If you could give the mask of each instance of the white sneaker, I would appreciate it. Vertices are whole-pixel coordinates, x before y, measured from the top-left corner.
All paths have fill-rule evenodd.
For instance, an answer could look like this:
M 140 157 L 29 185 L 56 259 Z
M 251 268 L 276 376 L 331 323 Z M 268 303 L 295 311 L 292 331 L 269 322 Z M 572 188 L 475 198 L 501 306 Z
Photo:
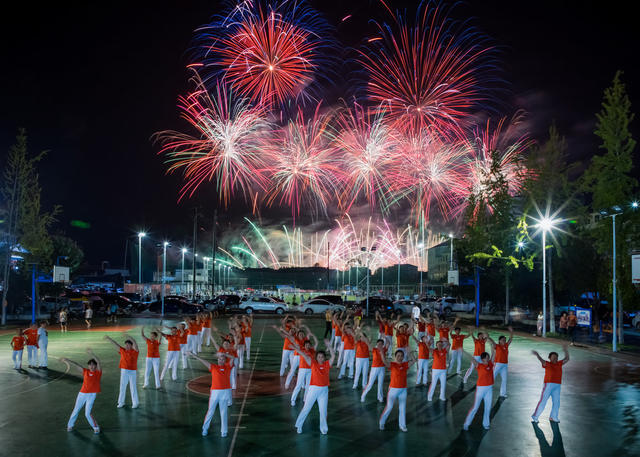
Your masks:
M 137 409 L 139 408 L 139 404 L 134 404 L 136 405 L 132 405 L 132 409 Z
M 223 438 L 227 437 L 227 433 L 221 433 L 221 437 Z
M 532 422 L 534 423 L 538 423 L 539 421 L 537 420 L 539 419 L 534 416 L 531 416 Z
M 384 424 L 380 423 L 379 424 L 379 430 L 383 431 L 384 429 Z
M 73 431 L 73 427 L 67 427 L 67 432 L 69 432 Z
M 467 425 L 463 425 L 463 429 L 464 431 L 468 431 L 469 427 Z
M 119 404 L 118 403 L 117 408 L 123 408 L 124 406 L 124 404 Z
M 490 426 L 483 426 L 485 430 L 489 430 L 490 428 Z
M 363 403 L 365 402 L 365 398 L 363 397 L 362 396 L 360 400 L 362 404 Z
M 402 432 L 406 432 L 408 431 L 406 427 L 400 427 L 400 429 Z
M 302 429 L 301 427 L 297 427 L 296 430 L 298 434 L 302 434 Z
M 208 431 L 203 430 L 202 432 L 202 436 L 204 437 L 208 435 Z
M 100 434 L 100 428 L 95 428 L 94 430 L 94 434 Z

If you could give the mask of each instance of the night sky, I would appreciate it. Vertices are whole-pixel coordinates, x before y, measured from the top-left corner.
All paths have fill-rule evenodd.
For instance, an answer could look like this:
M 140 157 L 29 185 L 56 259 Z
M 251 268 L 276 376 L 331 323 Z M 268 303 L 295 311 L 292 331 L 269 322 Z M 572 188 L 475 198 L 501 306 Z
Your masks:
M 195 29 L 221 10 L 219 1 L 178 1 L 169 3 L 147 2 L 49 2 L 43 6 L 28 2 L 15 2 L 3 7 L 0 23 L 2 70 L 0 74 L 0 162 L 1 166 L 20 126 L 27 129 L 32 152 L 50 150 L 40 170 L 44 205 L 62 204 L 63 210 L 55 229 L 79 241 L 90 263 L 110 260 L 114 266 L 121 266 L 126 238 L 142 227 L 150 229 L 153 239 L 183 240 L 190 236 L 193 207 L 198 203 L 210 220 L 215 201 L 212 185 L 202 189 L 199 198 L 177 204 L 180 176 L 165 176 L 165 167 L 149 137 L 163 129 L 186 129 L 176 110 L 176 97 L 187 90 L 188 49 Z M 575 2 L 553 1 L 521 2 L 505 1 L 471 1 L 454 9 L 457 20 L 470 18 L 501 49 L 500 58 L 509 90 L 504 96 L 502 113 L 510 115 L 518 108 L 526 109 L 533 138 L 542 140 L 550 123 L 555 121 L 569 142 L 572 159 L 586 161 L 597 149 L 597 138 L 593 136 L 594 115 L 599 109 L 603 89 L 608 86 L 616 70 L 621 68 L 636 112 L 640 106 L 638 50 L 640 43 L 631 2 Z M 375 1 L 312 1 L 333 25 L 349 13 L 354 20 L 337 28 L 337 36 L 346 46 L 356 46 L 373 28 L 367 21 L 378 7 Z M 222 227 L 250 212 L 240 203 L 220 215 Z M 73 218 L 91 223 L 90 230 L 81 230 L 68 225 Z M 288 208 L 262 214 L 274 220 L 290 214 Z M 414 2 L 389 2 L 399 8 Z M 633 129 L 638 139 L 640 131 L 637 119 Z

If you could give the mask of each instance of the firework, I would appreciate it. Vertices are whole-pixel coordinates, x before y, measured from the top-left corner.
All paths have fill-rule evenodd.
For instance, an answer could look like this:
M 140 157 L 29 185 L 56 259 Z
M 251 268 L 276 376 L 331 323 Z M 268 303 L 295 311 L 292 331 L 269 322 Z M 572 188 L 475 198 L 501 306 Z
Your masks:
M 323 49 L 331 45 L 326 41 L 328 26 L 317 14 L 303 3 L 282 2 L 277 4 L 266 4 L 261 1 L 242 1 L 226 16 L 201 29 L 200 37 L 203 65 L 217 77 L 223 77 L 235 90 L 255 103 L 270 105 L 297 98 L 314 82 L 316 70 L 322 65 L 326 77 L 326 66 L 322 55 Z
M 298 116 L 281 129 L 275 140 L 264 145 L 267 157 L 268 167 L 266 171 L 271 180 L 271 186 L 265 198 L 266 203 L 270 206 L 277 201 L 290 207 L 294 218 L 300 214 L 301 208 L 305 207 L 315 214 L 326 214 L 328 202 L 338 197 L 342 173 L 336 158 L 336 152 L 331 143 L 330 122 L 331 116 L 320 113 L 320 104 L 318 104 L 312 116 L 307 120 L 300 110 Z
M 369 76 L 366 92 L 370 100 L 379 105 L 387 105 L 390 118 L 396 126 L 414 134 L 426 129 L 449 138 L 457 136 L 464 125 L 469 114 L 487 99 L 485 85 L 493 70 L 493 50 L 485 46 L 484 41 L 476 31 L 463 24 L 450 20 L 438 5 L 428 2 L 419 6 L 414 24 L 410 24 L 402 15 L 394 15 L 385 3 L 381 2 L 393 17 L 391 24 L 378 24 L 377 35 L 369 40 L 367 49 L 360 52 L 359 62 L 364 66 Z
M 225 85 L 217 84 L 213 97 L 205 88 L 197 75 L 194 79 L 196 90 L 188 95 L 179 98 L 179 108 L 182 112 L 182 116 L 193 128 L 197 135 L 171 131 L 158 132 L 156 139 L 163 145 L 159 153 L 167 155 L 168 172 L 183 171 L 185 183 L 180 192 L 180 199 L 186 196 L 191 196 L 204 183 L 212 180 L 216 181 L 220 198 L 226 205 L 239 190 L 246 197 L 255 187 L 264 188 L 266 180 L 260 171 L 263 167 L 263 161 L 257 147 L 269 128 L 263 108 L 251 107 L 242 99 L 234 98 Z

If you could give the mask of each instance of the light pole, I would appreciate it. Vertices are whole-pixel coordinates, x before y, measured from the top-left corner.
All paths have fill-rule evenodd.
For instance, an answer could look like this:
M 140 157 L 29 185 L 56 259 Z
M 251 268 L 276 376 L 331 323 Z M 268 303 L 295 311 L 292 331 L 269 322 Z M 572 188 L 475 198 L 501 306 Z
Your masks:
M 166 256 L 167 246 L 169 246 L 169 244 L 166 240 L 163 244 L 163 265 L 162 282 L 161 301 L 162 299 L 161 308 L 161 315 L 164 316 L 165 312 L 164 313 L 165 305 L 165 292 L 166 270 Z
M 141 252 L 141 248 L 142 238 L 147 234 L 143 232 L 139 232 L 138 234 L 139 244 L 139 260 L 138 264 L 139 268 L 139 284 L 142 284 L 142 267 Z
M 450 242 L 450 269 L 452 272 L 453 268 L 453 239 L 454 237 L 452 233 L 449 234 Z
M 208 257 L 203 257 L 204 262 L 203 267 L 205 276 L 204 280 L 205 290 L 209 289 L 208 288 L 209 277 L 208 272 L 208 262 L 212 259 Z
M 369 308 L 370 286 L 370 262 L 371 254 L 377 250 L 377 246 L 372 246 L 369 250 L 365 247 L 361 247 L 361 252 L 365 253 L 366 257 L 366 265 L 367 269 L 366 272 L 367 276 L 366 295 L 366 315 L 369 316 Z
M 416 246 L 421 250 L 420 257 L 420 268 L 419 266 L 420 274 L 420 297 L 422 297 L 423 291 L 423 274 L 424 254 L 424 243 L 420 243 Z
M 542 336 L 546 338 L 546 323 L 547 319 L 546 310 L 547 305 L 546 294 L 547 287 L 546 268 L 546 233 L 551 231 L 557 221 L 545 216 L 540 221 L 538 225 L 542 231 L 542 251 L 543 263 L 542 267 L 543 273 L 542 288 L 543 310 L 543 323 Z
M 182 253 L 181 268 L 181 293 L 184 293 L 184 268 L 185 254 L 187 253 L 187 249 L 186 248 L 182 248 L 181 253 Z
M 397 252 L 398 256 L 397 273 L 397 298 L 399 301 L 400 297 L 400 271 L 401 262 L 400 255 L 401 253 L 399 249 Z
M 218 264 L 218 283 L 220 284 L 221 290 L 224 290 L 224 284 L 222 280 L 222 270 L 223 266 L 222 264 Z

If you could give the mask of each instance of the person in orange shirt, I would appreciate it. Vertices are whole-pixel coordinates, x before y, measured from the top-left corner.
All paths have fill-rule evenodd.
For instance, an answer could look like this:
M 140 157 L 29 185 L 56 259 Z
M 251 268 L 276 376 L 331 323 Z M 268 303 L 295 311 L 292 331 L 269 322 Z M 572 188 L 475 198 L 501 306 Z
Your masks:
M 62 358 L 61 361 L 72 365 L 78 369 L 83 378 L 83 384 L 77 396 L 74 408 L 68 421 L 67 428 L 68 433 L 72 431 L 78 416 L 83 406 L 85 409 L 85 417 L 96 434 L 100 434 L 100 429 L 98 424 L 92 415 L 92 410 L 97 394 L 100 393 L 100 384 L 102 373 L 100 361 L 90 348 L 87 348 L 87 352 L 91 358 L 87 363 L 88 368 L 85 368 L 81 365 L 67 358 Z
M 167 340 L 168 345 L 165 362 L 160 377 L 160 381 L 163 381 L 167 369 L 171 368 L 172 372 L 172 380 L 177 381 L 177 370 L 180 353 L 180 336 L 176 327 L 170 327 L 171 334 L 162 333 L 159 329 L 155 329 L 157 333 Z
M 222 344 L 218 345 L 214 338 L 213 342 L 215 347 L 218 353 L 222 353 L 229 354 L 235 361 L 238 355 L 233 342 L 233 335 L 222 336 Z M 231 390 L 236 390 L 236 379 L 237 371 L 235 363 L 234 363 L 231 369 L 230 379 L 231 385 Z M 231 398 L 230 400 L 229 406 L 231 406 Z
M 452 343 L 450 357 L 448 372 L 449 374 L 452 370 L 455 362 L 457 361 L 457 374 L 461 376 L 461 371 L 463 348 L 464 339 L 468 338 L 470 336 L 461 333 L 461 327 L 455 327 L 452 335 L 451 333 L 451 339 Z
M 413 353 L 410 353 L 410 357 L 408 361 L 404 361 L 405 355 L 404 351 L 398 349 L 394 354 L 395 362 L 390 362 L 386 359 L 382 359 L 386 367 L 390 369 L 391 374 L 389 387 L 387 395 L 387 402 L 379 421 L 379 429 L 384 431 L 384 426 L 394 404 L 398 399 L 399 411 L 399 427 L 401 431 L 407 432 L 406 421 L 407 380 L 407 374 L 410 367 L 416 362 Z
M 182 361 L 182 370 L 186 369 L 188 364 L 187 358 L 188 344 L 188 337 L 189 333 L 185 323 L 180 323 L 177 334 L 179 335 L 180 350 Z
M 213 338 L 211 330 L 212 315 L 209 311 L 201 313 L 202 317 L 202 344 L 206 344 L 206 346 L 210 346 L 211 341 Z
M 203 332 L 203 316 L 199 313 L 197 313 L 195 317 L 196 328 L 197 330 L 196 336 L 197 336 L 196 340 L 197 352 L 198 353 L 202 352 Z
M 426 321 L 426 330 L 427 334 L 430 338 L 431 349 L 435 348 L 435 343 L 436 327 L 434 317 L 429 313 L 427 314 L 428 318 Z
M 160 363 L 160 356 L 159 349 L 160 341 L 158 337 L 159 333 L 153 330 L 149 339 L 144 333 L 144 328 L 141 328 L 141 335 L 146 342 L 147 346 L 147 356 L 145 362 L 145 370 L 143 388 L 148 388 L 148 380 L 152 369 L 153 369 L 156 389 L 161 389 L 160 368 L 159 370 Z
M 323 435 L 328 433 L 327 416 L 328 396 L 328 392 L 330 381 L 330 369 L 335 358 L 335 352 L 331 346 L 329 341 L 325 340 L 326 349 L 330 352 L 330 357 L 327 361 L 325 351 L 317 351 L 314 359 L 305 353 L 300 354 L 311 368 L 311 374 L 309 387 L 305 395 L 304 404 L 303 408 L 297 418 L 295 425 L 297 433 L 302 433 L 302 428 L 305 421 L 314 404 L 318 402 L 320 431 Z
M 282 352 L 281 364 L 280 369 L 280 377 L 284 376 L 287 368 L 292 361 L 294 349 L 289 339 L 285 337 Z M 289 333 L 296 330 L 295 327 L 295 320 L 288 315 L 284 317 L 281 323 L 281 330 L 288 334 Z
M 432 378 L 428 393 L 428 401 L 432 401 L 435 389 L 438 382 L 440 382 L 440 394 L 439 399 L 442 401 L 446 401 L 445 392 L 446 387 L 447 359 L 447 354 L 449 346 L 449 340 L 439 340 L 436 344 L 436 346 L 432 353 L 433 362 L 432 367 Z
M 355 356 L 355 334 L 352 326 L 349 322 L 349 316 L 344 321 L 341 328 L 342 336 L 342 359 L 339 372 L 338 379 L 342 379 L 346 372 L 348 366 L 348 378 L 352 379 L 354 378 Z
M 242 332 L 244 336 L 245 345 L 246 349 L 245 352 L 247 362 L 250 358 L 250 353 L 252 332 L 253 320 L 253 316 L 249 315 L 244 315 L 242 318 Z
M 229 322 L 230 331 L 233 337 L 236 342 L 236 347 L 238 354 L 238 358 L 235 362 L 236 369 L 242 369 L 244 364 L 244 354 L 246 347 L 245 345 L 244 334 L 242 333 L 242 329 L 238 322 L 237 318 L 232 317 Z
M 377 389 L 377 398 L 379 402 L 384 402 L 383 391 L 383 385 L 385 370 L 385 365 L 384 360 L 386 356 L 387 350 L 384 339 L 378 339 L 374 348 L 373 349 L 369 343 L 369 348 L 372 353 L 372 360 L 371 369 L 368 382 L 361 396 L 361 402 L 364 402 L 367 394 L 371 389 L 376 380 L 378 384 Z
M 291 406 L 295 406 L 298 394 L 299 394 L 300 390 L 305 389 L 305 398 L 309 389 L 308 389 L 311 377 L 311 365 L 307 363 L 306 359 L 304 357 L 300 357 L 300 365 L 298 371 L 297 381 L 291 397 Z M 302 346 L 299 345 L 293 337 L 292 339 L 292 343 L 297 352 L 301 354 L 304 353 L 312 359 L 315 358 L 315 355 L 318 343 L 317 338 L 310 332 L 309 337 L 314 340 L 306 339 L 302 342 Z
M 124 407 L 127 385 L 128 383 L 132 401 L 132 409 L 139 408 L 139 403 L 136 380 L 137 374 L 137 362 L 139 353 L 139 349 L 136 340 L 124 332 L 125 341 L 124 347 L 119 345 L 117 342 L 107 335 L 104 336 L 104 339 L 111 342 L 118 350 L 120 355 L 120 361 L 119 366 L 121 375 L 119 393 L 117 407 L 120 408 Z
M 495 352 L 493 349 L 491 355 L 484 351 L 480 356 L 480 363 L 475 358 L 471 358 L 471 362 L 478 372 L 478 376 L 475 394 L 474 403 L 467 415 L 463 426 L 463 430 L 467 430 L 480 406 L 484 401 L 483 424 L 484 429 L 488 430 L 490 427 L 490 415 L 492 403 L 492 392 L 494 381 L 494 364 Z
M 28 364 L 29 368 L 37 368 L 38 364 L 37 352 L 38 348 L 38 340 L 37 327 L 36 323 L 32 323 L 29 328 L 25 329 L 22 333 L 26 337 L 26 341 L 28 356 Z
M 362 388 L 365 389 L 368 381 L 369 365 L 369 352 L 370 342 L 365 332 L 366 328 L 358 326 L 355 330 L 355 337 L 356 341 L 355 346 L 355 374 L 352 388 L 356 389 L 360 376 L 362 376 L 361 381 Z
M 335 336 L 336 340 L 335 341 L 334 350 L 337 351 L 338 356 L 337 363 L 337 367 L 340 367 L 342 363 L 344 346 L 343 345 L 343 326 L 344 322 L 342 318 L 344 314 L 344 311 L 338 315 L 334 315 L 334 323 L 336 331 Z
M 404 361 L 408 361 L 409 343 L 409 337 L 413 334 L 414 330 L 413 323 L 410 327 L 408 323 L 396 323 L 396 340 L 397 350 L 401 351 L 405 354 Z
M 509 340 L 504 335 L 500 336 L 497 344 L 489 336 L 488 339 L 495 348 L 495 361 L 494 376 L 497 380 L 499 374 L 501 378 L 500 397 L 507 398 L 507 385 L 508 363 L 508 356 L 509 348 L 513 338 L 513 331 L 512 327 L 508 327 L 509 333 Z
M 562 367 L 570 360 L 567 343 L 563 343 L 564 359 L 558 361 L 558 356 L 557 352 L 550 352 L 548 361 L 543 360 L 537 351 L 532 351 L 532 354 L 536 356 L 545 370 L 544 385 L 539 401 L 532 417 L 532 422 L 537 423 L 539 418 L 543 411 L 549 398 L 552 397 L 552 410 L 549 418 L 551 422 L 559 423 L 560 394 L 562 379 Z
M 12 339 L 10 343 L 12 350 L 12 358 L 14 365 L 14 369 L 21 370 L 22 359 L 24 346 L 26 342 L 26 338 L 23 334 L 21 329 L 17 329 L 16 332 L 17 334 Z
M 485 347 L 488 335 L 487 333 L 477 332 L 477 336 L 473 336 L 473 331 L 469 326 L 469 333 L 473 339 L 474 343 L 474 348 L 473 359 L 477 362 L 481 362 L 481 354 L 486 352 Z M 471 364 L 464 376 L 463 383 L 467 382 L 469 377 L 474 369 L 475 365 Z
M 215 410 L 219 407 L 219 411 L 221 422 L 221 437 L 226 437 L 228 429 L 227 426 L 228 421 L 227 412 L 228 407 L 231 403 L 232 391 L 230 381 L 232 368 L 234 363 L 234 356 L 228 353 L 222 352 L 217 352 L 217 364 L 213 364 L 201 358 L 192 352 L 188 352 L 188 355 L 201 362 L 211 374 L 211 382 L 209 402 L 202 429 L 202 436 L 207 436 Z
M 429 355 L 429 336 L 425 334 L 420 338 L 416 338 L 414 335 L 413 337 L 416 342 L 418 349 L 417 371 L 416 378 L 416 387 L 422 383 L 426 387 L 428 383 Z
M 456 326 L 459 320 L 459 318 L 455 319 L 452 326 L 450 326 L 448 322 L 444 321 L 439 322 L 436 317 L 436 328 L 438 332 L 439 336 L 439 339 L 449 340 L 449 336 L 451 328 Z
M 304 346 L 304 340 L 310 339 L 311 333 L 307 326 L 301 325 L 296 333 L 281 334 L 284 338 L 288 338 L 294 350 L 292 355 L 291 364 L 285 382 L 285 388 L 288 389 L 300 365 L 300 354 L 296 347 L 296 346 L 300 347 Z M 302 329 L 306 329 L 306 332 Z
M 196 319 L 192 318 L 188 318 L 187 323 L 188 328 L 187 345 L 187 350 L 194 353 L 198 353 L 199 340 L 198 333 L 200 329 L 199 325 Z

